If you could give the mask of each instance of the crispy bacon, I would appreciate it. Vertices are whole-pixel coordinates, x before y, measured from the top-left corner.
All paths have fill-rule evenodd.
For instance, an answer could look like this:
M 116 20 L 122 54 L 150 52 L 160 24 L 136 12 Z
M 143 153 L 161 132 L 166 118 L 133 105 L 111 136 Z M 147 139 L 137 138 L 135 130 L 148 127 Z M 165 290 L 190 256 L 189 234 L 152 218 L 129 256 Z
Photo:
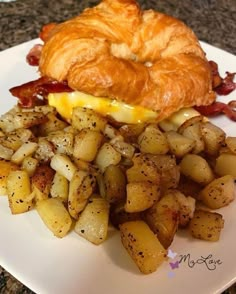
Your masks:
M 37 44 L 33 46 L 29 52 L 26 57 L 26 59 L 29 65 L 34 66 L 38 66 L 39 64 L 39 60 L 41 55 L 42 47 L 44 47 L 40 44 Z
M 69 92 L 73 91 L 67 84 L 67 82 L 59 82 L 55 80 L 53 80 L 47 77 L 42 77 L 38 79 L 15 87 L 14 87 L 9 90 L 13 96 L 17 97 L 19 100 L 19 105 L 24 108 L 29 108 L 39 104 L 44 104 L 48 94 L 51 93 L 65 92 Z
M 222 102 L 214 102 L 213 104 L 206 106 L 199 106 L 194 108 L 203 115 L 206 116 L 215 116 L 220 114 L 224 114 L 230 119 L 234 121 L 236 121 L 236 100 L 233 100 L 227 104 Z
M 212 86 L 215 92 L 219 95 L 227 95 L 231 93 L 232 91 L 236 89 L 236 83 L 234 83 L 234 79 L 235 73 L 226 72 L 226 77 L 224 78 L 221 77 L 218 70 L 218 66 L 216 62 L 212 61 L 209 61 L 210 69 L 211 67 L 212 77 Z

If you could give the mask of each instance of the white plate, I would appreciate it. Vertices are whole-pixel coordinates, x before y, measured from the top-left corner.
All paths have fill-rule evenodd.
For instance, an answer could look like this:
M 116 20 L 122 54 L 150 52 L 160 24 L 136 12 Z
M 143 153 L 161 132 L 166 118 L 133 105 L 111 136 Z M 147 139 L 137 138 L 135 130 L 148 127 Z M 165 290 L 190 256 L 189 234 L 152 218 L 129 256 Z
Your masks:
M 164 263 L 155 273 L 146 276 L 139 273 L 135 265 L 122 246 L 117 232 L 111 231 L 107 241 L 101 246 L 93 245 L 73 233 L 62 239 L 55 238 L 46 228 L 35 211 L 20 215 L 12 216 L 8 207 L 7 199 L 0 196 L 0 262 L 2 266 L 23 283 L 37 293 L 71 293 L 99 293 L 122 293 L 137 294 L 146 293 L 150 294 L 167 293 L 220 293 L 236 281 L 236 239 L 235 235 L 236 219 L 236 202 L 225 208 L 220 210 L 225 217 L 225 226 L 219 242 L 213 243 L 194 240 L 187 235 L 179 232 L 171 246 L 172 250 L 178 254 L 171 262 L 180 261 L 182 255 L 190 254 L 190 259 L 197 263 L 191 267 L 183 259 L 178 268 L 172 270 L 169 262 Z M 0 111 L 2 114 L 17 102 L 11 96 L 7 90 L 11 87 L 37 78 L 36 68 L 26 65 L 25 58 L 28 51 L 37 40 L 29 42 L 7 50 L 0 53 Z M 226 52 L 206 44 L 202 44 L 209 59 L 216 60 L 223 75 L 225 71 L 235 71 L 236 57 Z M 226 130 L 228 134 L 236 136 L 236 124 L 223 117 L 219 117 L 213 121 Z M 235 93 L 220 99 L 225 101 L 235 98 Z M 210 254 L 212 257 L 203 262 Z M 215 264 L 209 260 L 216 260 Z

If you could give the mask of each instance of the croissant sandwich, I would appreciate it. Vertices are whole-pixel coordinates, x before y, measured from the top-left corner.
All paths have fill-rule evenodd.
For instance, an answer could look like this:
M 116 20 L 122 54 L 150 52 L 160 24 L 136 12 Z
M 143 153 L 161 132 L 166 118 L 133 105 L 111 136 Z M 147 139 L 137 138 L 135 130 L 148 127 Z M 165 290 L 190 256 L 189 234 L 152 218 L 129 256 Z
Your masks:
M 135 0 L 103 0 L 100 4 L 92 8 L 85 9 L 80 15 L 60 24 L 51 26 L 43 35 L 44 44 L 40 53 L 39 64 L 39 69 L 41 76 L 60 83 L 66 83 L 69 89 L 92 95 L 88 99 L 99 97 L 104 97 L 133 106 L 137 106 L 158 113 L 157 120 L 163 119 L 182 108 L 210 104 L 217 98 L 212 88 L 212 78 L 209 64 L 195 34 L 182 22 L 174 18 L 152 10 L 142 11 Z M 54 101 L 54 106 L 58 105 Z

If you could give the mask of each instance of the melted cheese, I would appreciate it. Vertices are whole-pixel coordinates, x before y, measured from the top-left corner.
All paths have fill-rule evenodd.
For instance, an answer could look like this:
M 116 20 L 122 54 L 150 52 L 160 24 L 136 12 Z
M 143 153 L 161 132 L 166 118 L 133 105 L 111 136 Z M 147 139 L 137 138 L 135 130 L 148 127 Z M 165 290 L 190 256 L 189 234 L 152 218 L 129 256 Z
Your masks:
M 116 100 L 112 100 L 107 98 L 97 97 L 80 92 L 76 91 L 75 92 L 65 93 L 52 93 L 48 95 L 48 103 L 57 109 L 58 113 L 68 121 L 70 121 L 72 114 L 73 108 L 80 107 L 92 109 L 103 116 L 110 116 L 115 120 L 119 122 L 134 124 L 149 121 L 154 121 L 158 117 L 158 113 L 140 106 L 132 106 L 122 102 Z

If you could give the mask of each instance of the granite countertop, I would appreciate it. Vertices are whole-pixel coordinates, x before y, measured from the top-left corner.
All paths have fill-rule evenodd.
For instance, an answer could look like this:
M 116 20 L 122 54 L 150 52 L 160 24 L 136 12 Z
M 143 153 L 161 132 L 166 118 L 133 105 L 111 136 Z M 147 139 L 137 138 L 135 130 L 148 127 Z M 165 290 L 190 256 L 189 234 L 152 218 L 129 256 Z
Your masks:
M 236 55 L 236 40 L 235 36 L 236 30 L 236 0 L 187 0 L 183 1 L 173 0 L 139 0 L 140 5 L 145 9 L 152 8 L 179 18 L 192 28 L 199 38 L 199 39 L 232 53 Z M 59 22 L 76 15 L 86 7 L 96 5 L 99 1 L 92 0 L 63 0 L 59 1 L 37 0 L 20 0 L 12 2 L 0 2 L 0 51 L 10 47 L 32 39 L 37 37 L 42 25 L 51 22 Z M 9 293 L 32 293 L 29 289 L 20 283 L 0 266 L 0 293 L 8 294 Z M 231 294 L 236 293 L 235 287 L 232 287 L 226 292 Z

